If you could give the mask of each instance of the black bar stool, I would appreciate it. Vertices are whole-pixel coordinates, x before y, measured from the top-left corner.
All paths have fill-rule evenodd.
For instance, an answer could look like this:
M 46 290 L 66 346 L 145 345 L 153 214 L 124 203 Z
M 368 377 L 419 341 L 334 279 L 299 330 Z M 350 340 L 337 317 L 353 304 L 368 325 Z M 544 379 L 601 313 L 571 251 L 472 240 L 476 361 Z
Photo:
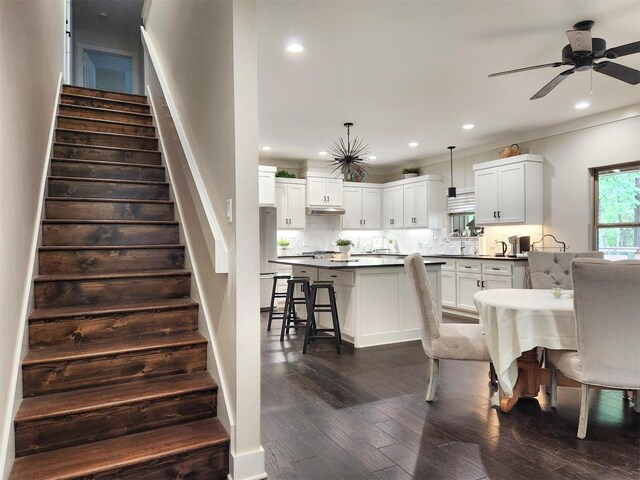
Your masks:
M 313 340 L 318 339 L 331 339 L 335 341 L 337 353 L 340 354 L 341 336 L 336 301 L 335 290 L 331 281 L 317 281 L 310 285 L 310 295 L 308 313 L 308 318 L 306 326 L 303 350 L 303 354 L 307 353 L 308 344 Z M 331 313 L 333 328 L 317 328 L 315 314 L 323 312 Z M 322 289 L 326 289 L 329 303 L 325 304 L 318 303 L 318 291 Z M 334 335 L 319 335 L 318 332 L 332 332 Z
M 275 305 L 276 299 L 281 298 L 286 298 L 287 292 L 277 292 L 278 282 L 280 280 L 289 279 L 291 276 L 287 274 L 282 274 L 280 275 L 274 275 L 273 280 L 271 301 L 270 304 L 268 322 L 267 331 L 271 331 L 272 320 L 284 320 L 285 309 L 281 312 L 275 312 Z
M 287 280 L 287 291 L 285 299 L 285 303 L 281 330 L 280 341 L 284 340 L 285 329 L 288 336 L 290 328 L 297 329 L 306 327 L 308 320 L 299 318 L 296 309 L 296 305 L 304 305 L 309 313 L 309 302 L 310 296 L 309 277 L 293 277 Z M 300 286 L 300 291 L 298 292 L 297 286 Z

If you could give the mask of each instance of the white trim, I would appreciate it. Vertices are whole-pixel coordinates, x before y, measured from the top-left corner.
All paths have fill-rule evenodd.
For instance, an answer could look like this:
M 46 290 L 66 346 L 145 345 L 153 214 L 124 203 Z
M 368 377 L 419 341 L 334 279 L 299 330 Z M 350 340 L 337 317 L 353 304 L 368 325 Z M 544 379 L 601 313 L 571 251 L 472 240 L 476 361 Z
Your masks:
M 225 242 L 210 199 L 206 192 L 205 185 L 201 175 L 178 110 L 168 84 L 167 78 L 163 70 L 158 56 L 150 38 L 141 25 L 142 40 L 155 71 L 173 121 L 196 187 L 200 201 L 203 207 L 214 241 L 214 252 L 211 252 L 216 273 L 229 273 L 228 249 Z
M 59 72 L 57 87 L 57 93 L 55 97 L 45 160 L 40 182 L 38 203 L 40 215 L 35 215 L 33 229 L 34 233 L 30 247 L 29 260 L 28 265 L 31 265 L 32 274 L 27 277 L 23 290 L 21 313 L 18 319 L 25 323 L 18 331 L 18 335 L 15 344 L 17 346 L 15 355 L 11 365 L 4 366 L 11 369 L 10 383 L 13 387 L 13 391 L 3 393 L 10 399 L 5 412 L 3 412 L 4 420 L 1 425 L 0 447 L 9 446 L 9 442 L 13 439 L 14 411 L 20 400 L 17 396 L 21 391 L 18 383 L 20 379 L 22 357 L 26 352 L 22 348 L 25 341 L 26 321 L 31 305 L 31 296 L 33 281 L 37 267 L 37 248 L 40 241 L 40 232 L 44 210 L 45 189 L 48 175 L 60 95 L 62 87 L 63 73 Z M 3 474 L 7 477 L 11 467 L 7 464 L 9 450 L 14 451 L 13 448 L 0 448 L 0 465 L 3 469 Z
M 144 0 L 144 1 L 141 13 L 141 17 L 143 21 L 143 24 L 145 24 L 151 7 L 152 1 L 153 0 Z
M 223 398 L 225 411 L 230 427 L 234 429 L 235 421 L 235 415 L 232 406 L 229 401 L 227 382 L 221 367 L 222 363 L 216 338 L 214 333 L 211 328 L 212 321 L 208 320 L 212 317 L 208 297 L 201 287 L 202 283 L 202 276 L 199 271 L 198 262 L 191 261 L 191 266 L 195 283 L 195 287 L 201 295 L 199 295 L 200 311 L 204 316 L 207 329 L 207 334 L 213 355 L 217 371 L 219 392 Z M 174 196 L 179 219 L 185 218 L 182 214 L 184 207 L 184 203 L 180 193 L 174 188 L 173 173 L 174 164 L 168 161 L 163 134 L 161 128 L 156 128 L 156 132 L 158 137 L 160 150 L 162 153 L 169 178 L 170 188 Z M 193 243 L 186 224 L 180 222 L 181 227 L 184 234 L 187 252 L 193 251 L 192 247 Z M 158 112 L 153 97 L 149 88 L 147 86 L 147 95 L 154 118 L 158 118 Z M 220 416 L 220 407 L 218 410 L 218 416 Z
M 85 50 L 95 51 L 123 56 L 132 58 L 132 94 L 140 94 L 140 82 L 138 56 L 136 52 L 114 49 L 88 44 L 78 43 L 76 47 L 76 85 L 84 86 L 84 77 L 83 73 L 84 63 L 84 59 L 83 55 Z M 94 87 L 86 87 L 89 88 L 96 88 Z
M 261 446 L 259 449 L 254 451 L 237 455 L 233 452 L 231 452 L 230 472 L 228 478 L 232 480 L 259 480 L 268 478 L 265 469 L 265 451 Z

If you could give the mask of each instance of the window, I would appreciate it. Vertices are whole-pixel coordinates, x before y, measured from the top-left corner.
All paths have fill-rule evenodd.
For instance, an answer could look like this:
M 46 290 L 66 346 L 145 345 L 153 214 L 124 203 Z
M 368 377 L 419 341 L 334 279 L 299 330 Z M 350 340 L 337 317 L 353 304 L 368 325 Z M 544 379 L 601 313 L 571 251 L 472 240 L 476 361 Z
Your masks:
M 594 235 L 595 249 L 604 252 L 606 259 L 640 258 L 640 162 L 629 163 L 593 169 L 594 179 Z

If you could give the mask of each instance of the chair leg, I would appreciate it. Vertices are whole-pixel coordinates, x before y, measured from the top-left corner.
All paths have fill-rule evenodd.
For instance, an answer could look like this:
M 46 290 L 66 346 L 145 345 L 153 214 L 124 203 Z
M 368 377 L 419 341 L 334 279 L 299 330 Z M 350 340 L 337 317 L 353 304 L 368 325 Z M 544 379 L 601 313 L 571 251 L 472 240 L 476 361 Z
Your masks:
M 429 373 L 428 383 L 426 395 L 426 401 L 430 402 L 434 400 L 436 390 L 438 382 L 439 370 L 439 360 L 437 359 L 430 358 Z
M 581 404 L 579 422 L 577 437 L 583 439 L 586 437 L 588 420 L 589 409 L 590 403 L 590 387 L 586 384 L 582 384 L 581 397 Z
M 490 365 L 489 375 L 490 383 L 492 387 L 497 387 L 498 385 L 498 378 L 495 369 L 494 365 L 491 361 L 489 367 Z
M 557 369 L 554 365 L 550 364 L 551 376 L 550 397 L 551 395 L 551 407 L 556 410 L 557 406 Z

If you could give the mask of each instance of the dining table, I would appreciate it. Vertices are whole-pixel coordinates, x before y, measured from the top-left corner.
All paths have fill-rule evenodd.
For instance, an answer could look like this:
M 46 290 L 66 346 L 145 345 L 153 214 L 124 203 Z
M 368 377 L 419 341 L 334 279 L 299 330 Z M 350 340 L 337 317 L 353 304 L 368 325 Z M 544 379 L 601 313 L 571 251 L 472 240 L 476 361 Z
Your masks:
M 480 291 L 474 294 L 474 301 L 478 310 L 480 321 L 498 380 L 500 392 L 500 409 L 505 413 L 511 410 L 520 397 L 534 397 L 538 395 L 541 385 L 550 385 L 551 371 L 540 364 L 538 351 L 540 347 L 563 350 L 577 350 L 576 325 L 573 307 L 573 291 L 567 290 L 554 294 L 552 290 L 540 289 L 489 289 Z M 557 379 L 558 385 L 569 386 L 578 386 L 577 382 L 560 375 Z

